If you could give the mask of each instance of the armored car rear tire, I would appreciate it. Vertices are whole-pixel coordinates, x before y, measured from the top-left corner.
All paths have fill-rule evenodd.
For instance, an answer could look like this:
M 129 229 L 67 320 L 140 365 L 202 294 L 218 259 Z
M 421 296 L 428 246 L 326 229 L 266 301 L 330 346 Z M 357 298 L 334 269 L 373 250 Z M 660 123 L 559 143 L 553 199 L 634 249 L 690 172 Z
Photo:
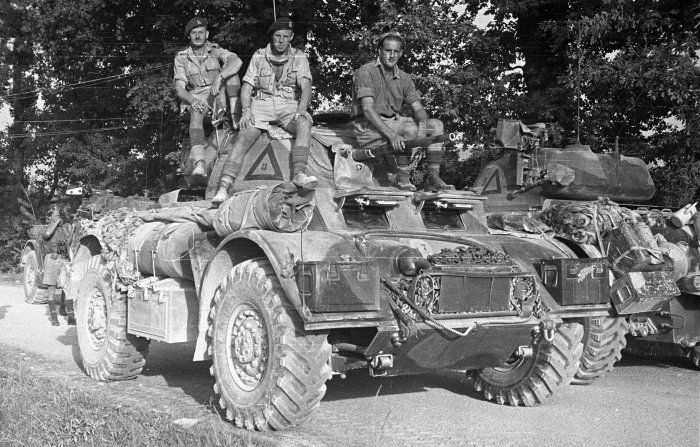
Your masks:
M 258 259 L 246 261 L 234 267 L 222 283 L 216 294 L 210 317 L 209 341 L 213 362 L 210 373 L 215 377 L 214 391 L 220 396 L 220 405 L 226 412 L 226 417 L 238 426 L 251 430 L 281 429 L 297 425 L 305 421 L 319 405 L 326 391 L 325 383 L 331 376 L 330 360 L 331 350 L 326 333 L 306 333 L 298 315 L 287 299 L 272 268 L 267 260 Z
M 592 317 L 576 320 L 583 325 L 584 331 L 582 342 L 584 346 L 582 355 L 577 367 L 577 371 L 571 383 L 581 385 L 588 385 L 613 370 L 614 364 L 622 358 L 622 351 L 626 345 L 626 339 L 627 325 L 624 317 Z
M 583 334 L 583 328 L 580 324 L 572 323 L 565 323 L 558 328 L 551 343 L 542 340 L 535 346 L 532 357 L 515 358 L 500 367 L 492 367 L 481 370 L 469 372 L 469 378 L 473 383 L 477 391 L 482 391 L 486 400 L 494 400 L 500 404 L 509 404 L 513 406 L 535 406 L 544 403 L 558 388 L 568 385 L 573 377 L 582 351 L 581 341 Z
M 44 304 L 48 302 L 48 290 L 46 289 L 39 288 L 39 280 L 38 276 L 39 268 L 36 251 L 32 248 L 28 246 L 24 251 L 22 256 L 23 272 L 23 286 L 25 297 L 25 301 L 30 304 Z
M 114 277 L 108 270 L 100 255 L 96 255 L 89 261 L 79 289 L 75 313 L 79 346 L 84 368 L 87 374 L 94 379 L 99 381 L 124 380 L 133 378 L 142 371 L 148 350 L 148 340 L 143 338 L 127 334 L 127 295 L 115 290 Z

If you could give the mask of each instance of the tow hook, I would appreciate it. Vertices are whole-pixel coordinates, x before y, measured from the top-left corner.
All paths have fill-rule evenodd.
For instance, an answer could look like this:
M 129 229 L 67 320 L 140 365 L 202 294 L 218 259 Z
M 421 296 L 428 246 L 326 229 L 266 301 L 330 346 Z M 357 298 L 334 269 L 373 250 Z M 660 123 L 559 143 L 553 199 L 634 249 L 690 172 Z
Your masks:
M 540 329 L 544 339 L 546 342 L 550 343 L 554 340 L 554 336 L 556 328 L 556 323 L 552 320 L 545 320 L 540 323 Z
M 371 368 L 370 372 L 373 377 L 383 376 L 387 375 L 387 369 L 393 367 L 393 354 L 376 354 L 372 359 L 370 363 Z
M 519 346 L 516 350 L 514 354 L 516 357 L 521 358 L 529 358 L 533 357 L 534 353 L 534 350 L 532 346 Z

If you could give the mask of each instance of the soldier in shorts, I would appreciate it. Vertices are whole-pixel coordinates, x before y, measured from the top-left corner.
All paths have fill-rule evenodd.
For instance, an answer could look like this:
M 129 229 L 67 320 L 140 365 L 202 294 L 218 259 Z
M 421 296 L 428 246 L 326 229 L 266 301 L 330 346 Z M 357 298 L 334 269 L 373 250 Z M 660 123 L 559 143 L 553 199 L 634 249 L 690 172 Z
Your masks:
M 245 154 L 261 134 L 263 130 L 267 130 L 270 124 L 278 125 L 296 136 L 292 149 L 292 183 L 301 188 L 311 190 L 317 187 L 317 179 L 313 176 L 309 176 L 305 173 L 310 147 L 311 116 L 306 112 L 312 94 L 311 87 L 312 79 L 307 57 L 302 51 L 291 47 L 290 43 L 294 36 L 292 21 L 288 18 L 280 18 L 269 27 L 270 44 L 254 53 L 244 77 L 241 92 L 242 116 L 240 124 L 241 129 L 224 165 L 216 194 L 211 201 L 215 204 L 223 202 L 228 196 L 228 190 L 239 174 Z M 251 95 L 254 88 L 258 91 L 251 103 Z
M 353 127 L 356 138 L 362 148 L 371 148 L 389 142 L 396 153 L 395 157 L 397 170 L 395 183 L 397 187 L 403 190 L 415 191 L 416 187 L 409 181 L 410 154 L 403 152 L 405 148 L 404 141 L 419 137 L 443 135 L 443 123 L 437 119 L 429 119 L 420 99 L 420 94 L 416 89 L 411 76 L 398 68 L 397 64 L 402 54 L 403 40 L 399 33 L 393 31 L 383 34 L 378 40 L 378 60 L 362 65 L 355 73 L 353 79 L 353 100 L 352 105 Z M 427 175 L 423 186 L 425 190 L 433 190 L 455 189 L 452 185 L 447 184 L 439 177 L 440 167 L 444 159 L 444 147 L 442 143 L 428 144 L 426 156 Z M 399 115 L 403 105 L 410 105 L 414 112 L 414 118 Z
M 222 48 L 215 43 L 208 41 L 207 21 L 196 16 L 186 24 L 185 35 L 190 42 L 187 48 L 177 53 L 174 63 L 174 90 L 181 101 L 181 112 L 187 109 L 190 116 L 189 134 L 191 145 L 190 158 L 193 162 L 192 181 L 197 184 L 205 183 L 207 173 L 204 158 L 205 133 L 202 120 L 209 110 L 226 110 L 226 96 L 228 95 L 233 123 L 236 127 L 240 116 L 240 105 L 238 99 L 240 81 L 237 74 L 242 64 L 237 55 Z

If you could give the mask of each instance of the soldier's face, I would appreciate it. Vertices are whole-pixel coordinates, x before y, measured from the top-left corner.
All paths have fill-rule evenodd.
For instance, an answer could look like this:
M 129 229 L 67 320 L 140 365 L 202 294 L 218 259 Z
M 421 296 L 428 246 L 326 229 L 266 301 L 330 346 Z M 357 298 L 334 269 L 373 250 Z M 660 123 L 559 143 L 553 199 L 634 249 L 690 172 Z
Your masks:
M 206 27 L 199 27 L 191 30 L 189 34 L 190 43 L 194 46 L 197 47 L 203 46 L 208 38 L 208 32 Z
M 276 30 L 272 35 L 272 46 L 276 53 L 282 53 L 286 52 L 290 45 L 290 43 L 294 36 L 293 32 L 290 30 Z
M 379 50 L 379 57 L 381 65 L 387 70 L 393 70 L 397 64 L 402 54 L 402 42 L 396 39 L 386 38 L 383 43 L 382 46 Z

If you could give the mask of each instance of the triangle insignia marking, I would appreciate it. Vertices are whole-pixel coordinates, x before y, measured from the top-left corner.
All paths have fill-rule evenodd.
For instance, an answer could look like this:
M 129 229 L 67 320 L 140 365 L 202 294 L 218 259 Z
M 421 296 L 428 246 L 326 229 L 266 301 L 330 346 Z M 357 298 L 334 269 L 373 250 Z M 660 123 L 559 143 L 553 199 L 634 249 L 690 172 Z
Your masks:
M 284 180 L 280 166 L 275 156 L 275 154 L 271 144 L 268 144 L 251 166 L 244 180 Z

